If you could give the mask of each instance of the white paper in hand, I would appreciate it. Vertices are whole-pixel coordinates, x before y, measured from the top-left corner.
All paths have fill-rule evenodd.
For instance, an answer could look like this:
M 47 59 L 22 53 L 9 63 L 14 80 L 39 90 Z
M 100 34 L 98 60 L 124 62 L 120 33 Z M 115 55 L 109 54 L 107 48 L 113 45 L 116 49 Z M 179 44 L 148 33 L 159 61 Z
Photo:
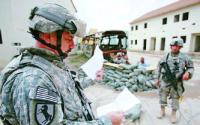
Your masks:
M 81 66 L 82 70 L 87 74 L 87 76 L 93 80 L 97 77 L 96 76 L 97 71 L 102 69 L 104 60 L 103 56 L 103 52 L 100 50 L 98 44 L 95 49 L 94 54 L 86 63 Z
M 127 112 L 128 111 L 136 105 L 141 103 L 139 99 L 134 96 L 126 87 L 117 97 L 114 102 L 111 103 L 97 108 L 97 116 L 100 117 L 105 115 L 109 113 L 110 112 L 116 111 L 120 111 Z
M 117 97 L 114 102 L 116 103 L 119 109 L 125 112 L 132 108 L 134 106 L 140 103 L 141 103 L 139 99 L 134 95 L 126 88 L 117 96 Z

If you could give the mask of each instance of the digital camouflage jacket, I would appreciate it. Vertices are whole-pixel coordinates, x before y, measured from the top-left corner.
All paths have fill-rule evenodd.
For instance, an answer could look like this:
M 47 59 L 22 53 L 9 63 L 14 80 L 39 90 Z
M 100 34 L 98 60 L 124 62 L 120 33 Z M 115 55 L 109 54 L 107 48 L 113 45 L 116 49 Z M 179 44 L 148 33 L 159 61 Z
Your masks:
M 95 119 L 90 106 L 89 102 L 83 93 L 79 82 L 76 77 L 74 71 L 72 75 L 72 73 L 69 69 L 58 57 L 47 50 L 35 48 L 28 48 L 21 50 L 19 55 L 14 57 L 13 59 L 2 71 L 0 82 L 1 102 L 0 111 L 0 115 L 8 122 L 13 125 L 79 125 L 111 125 L 111 121 L 105 117 Z
M 194 66 L 192 60 L 186 55 L 180 52 L 177 54 L 168 53 L 159 61 L 158 66 L 158 79 L 162 79 L 160 80 L 165 82 L 161 82 L 166 84 L 164 85 L 161 84 L 161 88 L 163 86 L 165 86 L 169 84 L 165 75 L 166 70 L 165 72 L 164 68 L 161 67 L 161 63 L 166 62 L 167 62 L 168 65 L 170 69 L 170 71 L 174 73 L 176 78 L 179 81 L 177 82 L 182 82 L 182 75 L 186 72 L 187 72 L 191 75 L 190 76 L 191 79 L 194 72 Z

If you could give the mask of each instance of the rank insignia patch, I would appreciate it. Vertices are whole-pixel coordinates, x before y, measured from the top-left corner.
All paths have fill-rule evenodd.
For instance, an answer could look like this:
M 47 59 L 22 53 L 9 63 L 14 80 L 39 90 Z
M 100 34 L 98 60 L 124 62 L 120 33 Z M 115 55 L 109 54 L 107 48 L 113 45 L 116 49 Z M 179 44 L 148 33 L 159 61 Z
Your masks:
M 54 117 L 55 109 L 55 105 L 53 104 L 37 104 L 36 107 L 35 117 L 38 124 L 41 125 L 50 125 L 50 124 L 52 121 Z

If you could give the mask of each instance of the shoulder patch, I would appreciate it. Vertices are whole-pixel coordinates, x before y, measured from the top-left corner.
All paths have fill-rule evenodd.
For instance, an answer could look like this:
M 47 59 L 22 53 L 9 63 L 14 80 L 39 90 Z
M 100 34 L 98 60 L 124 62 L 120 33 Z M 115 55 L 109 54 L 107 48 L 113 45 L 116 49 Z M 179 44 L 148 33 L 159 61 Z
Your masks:
M 46 88 L 42 87 L 39 86 L 36 91 L 36 94 L 35 99 L 48 101 L 56 103 L 58 102 L 57 98 L 58 94 L 57 96 L 56 92 L 53 91 Z
M 36 122 L 40 125 L 51 125 L 49 124 L 53 121 L 55 112 L 55 105 L 53 104 L 47 104 L 39 103 L 37 104 L 36 105 L 35 112 L 35 116 Z

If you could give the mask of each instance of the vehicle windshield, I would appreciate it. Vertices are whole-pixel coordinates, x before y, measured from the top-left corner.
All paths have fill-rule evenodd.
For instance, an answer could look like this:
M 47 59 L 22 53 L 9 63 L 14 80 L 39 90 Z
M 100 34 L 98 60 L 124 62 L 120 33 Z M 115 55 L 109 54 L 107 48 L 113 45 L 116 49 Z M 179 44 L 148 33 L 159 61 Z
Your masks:
M 104 37 L 102 40 L 101 44 L 104 45 L 108 45 L 109 41 L 109 37 Z
M 127 38 L 126 37 L 120 38 L 122 37 L 118 38 L 117 34 L 116 36 L 104 37 L 102 40 L 101 45 L 108 45 L 117 46 L 121 43 L 119 43 L 121 39 L 121 42 L 122 48 L 126 48 L 127 44 L 126 46 L 127 42 Z
M 118 45 L 119 44 L 119 40 L 117 36 L 111 36 L 110 39 L 110 45 Z

